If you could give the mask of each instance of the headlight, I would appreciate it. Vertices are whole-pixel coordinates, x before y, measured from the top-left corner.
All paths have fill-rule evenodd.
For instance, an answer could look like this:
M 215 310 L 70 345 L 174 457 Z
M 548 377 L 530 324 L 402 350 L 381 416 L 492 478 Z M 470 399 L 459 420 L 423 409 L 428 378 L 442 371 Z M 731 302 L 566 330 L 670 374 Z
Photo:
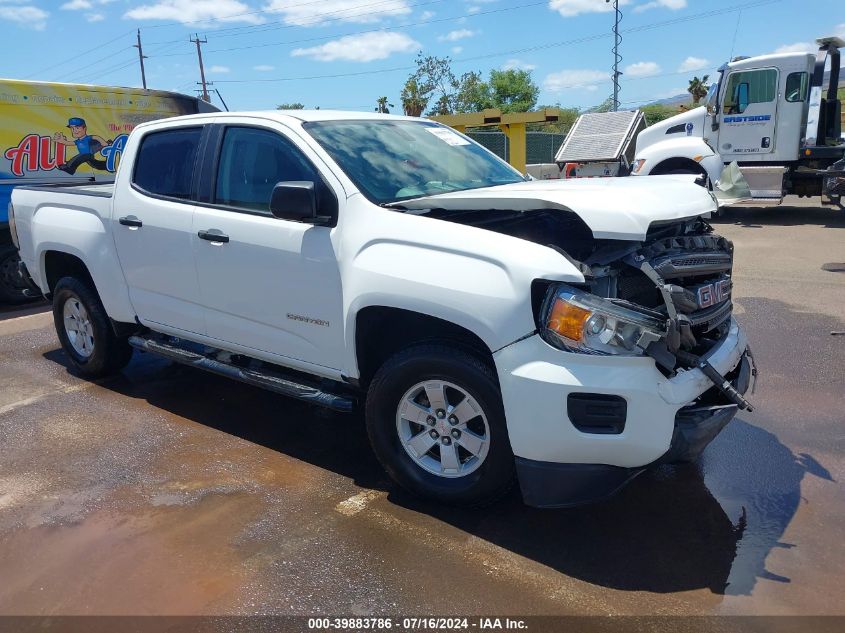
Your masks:
M 646 161 L 646 159 L 638 159 L 634 161 L 634 162 L 632 170 L 632 173 L 636 174 L 640 172 Z
M 649 343 L 662 339 L 667 334 L 667 319 L 658 313 L 631 308 L 567 286 L 562 285 L 551 288 L 544 304 L 541 321 L 543 338 L 552 345 L 570 351 L 595 354 L 630 355 L 641 355 Z
M 14 210 L 13 206 L 10 201 L 8 204 L 8 220 L 12 242 L 16 249 L 20 248 L 16 227 L 14 215 Z

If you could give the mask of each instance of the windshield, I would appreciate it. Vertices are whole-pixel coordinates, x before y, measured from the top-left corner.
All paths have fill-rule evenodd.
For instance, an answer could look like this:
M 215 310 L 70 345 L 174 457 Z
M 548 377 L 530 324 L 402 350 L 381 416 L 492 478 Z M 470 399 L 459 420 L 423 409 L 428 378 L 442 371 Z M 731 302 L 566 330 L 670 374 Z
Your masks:
M 308 122 L 304 127 L 331 156 L 367 198 L 379 205 L 434 194 L 525 181 L 524 176 L 474 142 L 448 128 L 429 121 L 386 120 L 355 120 Z

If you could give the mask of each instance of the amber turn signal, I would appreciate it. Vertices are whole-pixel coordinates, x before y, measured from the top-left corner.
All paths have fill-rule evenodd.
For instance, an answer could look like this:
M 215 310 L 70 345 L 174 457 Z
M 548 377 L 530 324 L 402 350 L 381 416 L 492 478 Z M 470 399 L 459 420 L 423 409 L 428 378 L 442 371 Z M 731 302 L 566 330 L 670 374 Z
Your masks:
M 555 300 L 547 321 L 547 328 L 559 335 L 573 341 L 582 341 L 584 334 L 584 327 L 586 322 L 593 313 L 589 310 L 579 307 L 568 302 L 562 298 L 558 297 Z

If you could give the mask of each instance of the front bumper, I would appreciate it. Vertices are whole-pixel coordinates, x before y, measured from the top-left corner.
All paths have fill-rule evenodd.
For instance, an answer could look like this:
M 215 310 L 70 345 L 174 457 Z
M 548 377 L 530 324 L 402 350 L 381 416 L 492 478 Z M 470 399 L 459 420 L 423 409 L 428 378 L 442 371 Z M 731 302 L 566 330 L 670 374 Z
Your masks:
M 649 465 L 659 461 L 688 461 L 696 458 L 737 412 L 737 407 L 723 400 L 711 381 L 698 369 L 682 371 L 672 378 L 665 378 L 649 357 L 624 357 L 592 356 L 563 352 L 548 345 L 537 335 L 499 351 L 495 356 L 503 397 L 510 439 L 517 461 L 517 470 L 526 504 L 546 507 L 576 505 L 608 496 Z M 627 416 L 621 432 L 610 434 L 581 432 L 570 420 L 567 404 L 569 393 L 585 393 L 621 396 L 627 403 Z M 733 320 L 728 335 L 705 356 L 719 373 L 732 379 L 735 388 L 743 394 L 748 388 L 751 367 L 745 335 Z

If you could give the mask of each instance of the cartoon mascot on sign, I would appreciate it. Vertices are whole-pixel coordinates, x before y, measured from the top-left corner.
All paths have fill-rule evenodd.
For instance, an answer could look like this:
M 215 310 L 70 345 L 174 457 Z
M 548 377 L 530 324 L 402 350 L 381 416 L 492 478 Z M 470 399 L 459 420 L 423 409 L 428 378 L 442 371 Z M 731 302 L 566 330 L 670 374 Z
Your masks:
M 52 137 L 54 141 L 66 146 L 75 145 L 78 151 L 78 155 L 74 157 L 68 162 L 57 166 L 57 168 L 69 174 L 73 175 L 80 166 L 86 163 L 97 170 L 106 170 L 106 160 L 95 159 L 95 155 L 105 147 L 111 144 L 111 141 L 106 141 L 100 136 L 88 134 L 85 120 L 78 117 L 73 117 L 68 120 L 68 126 L 73 140 L 69 140 L 63 132 L 56 132 Z

